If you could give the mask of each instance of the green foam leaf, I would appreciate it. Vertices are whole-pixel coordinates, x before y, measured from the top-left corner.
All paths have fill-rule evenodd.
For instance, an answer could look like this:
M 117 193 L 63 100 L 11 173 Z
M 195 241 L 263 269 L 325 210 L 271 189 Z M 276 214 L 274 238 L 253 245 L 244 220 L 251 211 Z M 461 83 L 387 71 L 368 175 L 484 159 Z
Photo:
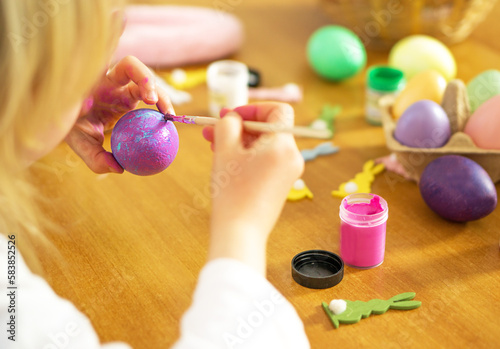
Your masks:
M 409 300 L 413 299 L 416 295 L 416 293 L 412 292 L 408 292 L 406 293 L 402 293 L 395 296 L 389 299 L 389 301 L 391 301 L 395 302 Z
M 419 301 L 400 301 L 402 302 L 397 302 L 391 305 L 390 307 L 391 309 L 402 310 L 410 310 L 415 309 L 421 306 L 421 302 Z

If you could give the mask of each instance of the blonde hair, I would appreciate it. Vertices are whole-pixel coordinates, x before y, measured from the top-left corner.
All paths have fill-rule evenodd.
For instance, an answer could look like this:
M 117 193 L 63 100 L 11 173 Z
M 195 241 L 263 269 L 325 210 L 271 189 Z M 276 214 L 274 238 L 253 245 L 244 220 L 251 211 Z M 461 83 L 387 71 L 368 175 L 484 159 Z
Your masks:
M 60 125 L 62 115 L 84 98 L 88 94 L 100 75 L 104 72 L 121 31 L 123 23 L 120 0 L 0 0 L 0 74 L 2 81 L 0 88 L 0 233 L 5 235 L 26 233 L 36 235 L 45 221 L 36 202 L 36 189 L 31 185 L 21 157 L 22 151 L 39 148 L 37 135 L 40 131 Z

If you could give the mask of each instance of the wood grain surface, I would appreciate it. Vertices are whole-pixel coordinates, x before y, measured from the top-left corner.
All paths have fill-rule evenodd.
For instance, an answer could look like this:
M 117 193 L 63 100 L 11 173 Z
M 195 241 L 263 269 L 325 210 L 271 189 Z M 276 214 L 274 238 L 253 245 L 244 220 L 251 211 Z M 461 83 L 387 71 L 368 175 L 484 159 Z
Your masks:
M 337 120 L 334 141 L 341 149 L 339 153 L 307 162 L 303 179 L 314 194 L 314 199 L 287 203 L 268 244 L 268 278 L 297 309 L 314 349 L 335 347 L 352 348 L 491 348 L 500 347 L 500 252 L 500 208 L 484 219 L 464 224 L 450 223 L 437 216 L 425 204 L 416 185 L 388 172 L 376 176 L 372 190 L 386 199 L 389 205 L 385 262 L 381 266 L 367 271 L 346 267 L 344 279 L 338 286 L 324 290 L 307 289 L 293 282 L 290 271 L 291 258 L 297 253 L 309 249 L 323 249 L 339 253 L 339 200 L 329 193 L 359 171 L 365 161 L 388 154 L 382 129 L 365 123 L 363 112 L 365 97 L 364 72 L 340 84 L 329 83 L 317 77 L 308 66 L 305 55 L 305 43 L 314 30 L 331 22 L 314 0 L 221 0 L 244 23 L 246 36 L 243 48 L 231 58 L 242 61 L 262 72 L 264 86 L 277 86 L 294 81 L 304 87 L 304 101 L 294 105 L 297 125 L 306 125 L 316 118 L 325 103 L 340 104 L 343 109 Z M 47 198 L 46 213 L 63 228 L 63 232 L 47 231 L 55 249 L 39 249 L 45 276 L 58 294 L 69 299 L 89 317 L 103 341 L 124 341 L 136 348 L 168 348 L 178 337 L 179 320 L 189 305 L 199 272 L 206 260 L 210 206 L 209 180 L 212 158 L 209 144 L 201 137 L 201 127 L 177 124 L 180 137 L 180 150 L 172 166 L 160 175 L 139 177 L 126 173 L 122 175 L 95 175 L 64 143 L 43 159 L 36 173 L 36 181 Z M 500 67 L 499 3 L 467 41 L 450 47 L 458 63 L 458 77 L 467 81 L 483 70 Z M 384 315 L 373 315 L 357 324 L 334 329 L 321 307 L 321 302 L 337 298 L 368 301 L 373 298 L 388 299 L 398 293 L 416 291 L 416 300 L 422 301 L 421 308 L 409 311 L 390 310 Z M 207 114 L 207 93 L 204 85 L 193 89 L 194 102 L 176 108 L 177 114 L 202 115 Z M 368 52 L 368 64 L 386 63 L 387 53 Z M 313 147 L 322 141 L 297 139 L 300 149 Z M 217 1 L 186 0 L 181 4 L 215 6 Z M 168 4 L 172 1 L 137 1 L 137 3 Z

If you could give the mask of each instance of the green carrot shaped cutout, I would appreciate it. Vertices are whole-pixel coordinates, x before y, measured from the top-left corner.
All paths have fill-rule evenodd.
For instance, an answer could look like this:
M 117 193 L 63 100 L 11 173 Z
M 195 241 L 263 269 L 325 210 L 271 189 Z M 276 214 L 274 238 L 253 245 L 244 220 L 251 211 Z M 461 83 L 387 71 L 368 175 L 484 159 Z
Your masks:
M 338 113 L 339 114 L 340 113 L 342 108 L 338 105 L 332 106 L 327 104 L 323 106 L 319 119 L 323 120 L 327 123 L 328 127 L 333 134 L 335 132 L 334 125 L 334 121 Z
M 321 120 L 324 121 L 327 127 L 332 133 L 332 136 L 335 131 L 334 122 L 337 115 L 341 112 L 342 108 L 338 105 L 334 105 L 334 106 L 327 104 L 326 103 L 323 107 L 317 120 Z
M 421 301 L 411 301 L 417 294 L 413 292 L 407 292 L 394 296 L 388 300 L 374 299 L 367 302 L 359 301 L 352 301 L 346 300 L 346 309 L 343 313 L 336 315 L 330 310 L 328 305 L 326 302 L 322 302 L 322 306 L 335 328 L 339 328 L 339 323 L 348 324 L 353 324 L 359 322 L 362 318 L 366 318 L 372 313 L 377 315 L 385 313 L 390 309 L 403 310 L 410 310 L 415 309 L 421 306 Z

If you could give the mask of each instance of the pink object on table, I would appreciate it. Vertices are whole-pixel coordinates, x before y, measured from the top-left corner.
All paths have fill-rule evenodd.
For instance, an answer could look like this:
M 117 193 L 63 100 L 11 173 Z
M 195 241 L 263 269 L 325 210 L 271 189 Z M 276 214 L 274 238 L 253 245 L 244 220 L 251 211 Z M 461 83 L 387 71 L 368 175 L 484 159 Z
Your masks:
M 249 99 L 267 100 L 280 101 L 290 103 L 301 102 L 303 97 L 302 88 L 296 84 L 292 83 L 289 83 L 285 85 L 280 87 L 266 88 L 267 87 L 249 88 Z
M 413 180 L 410 175 L 404 167 L 399 161 L 395 153 L 391 153 L 391 154 L 386 156 L 375 159 L 375 163 L 379 164 L 380 163 L 384 164 L 385 168 L 389 171 L 394 173 L 400 175 L 407 180 Z
M 243 40 L 243 28 L 241 22 L 234 15 L 204 7 L 184 6 L 151 6 L 138 5 L 126 7 L 126 26 L 114 55 L 115 62 L 128 55 L 136 56 L 144 63 L 154 68 L 161 67 L 175 67 L 208 62 L 225 57 L 235 52 L 241 47 Z
M 366 193 L 356 193 L 348 196 L 343 199 L 340 207 L 340 216 L 341 220 L 340 233 L 340 253 L 344 263 L 350 266 L 360 268 L 371 268 L 380 265 L 384 259 L 386 232 L 386 223 L 388 216 L 388 208 L 387 203 L 384 199 L 377 195 Z

